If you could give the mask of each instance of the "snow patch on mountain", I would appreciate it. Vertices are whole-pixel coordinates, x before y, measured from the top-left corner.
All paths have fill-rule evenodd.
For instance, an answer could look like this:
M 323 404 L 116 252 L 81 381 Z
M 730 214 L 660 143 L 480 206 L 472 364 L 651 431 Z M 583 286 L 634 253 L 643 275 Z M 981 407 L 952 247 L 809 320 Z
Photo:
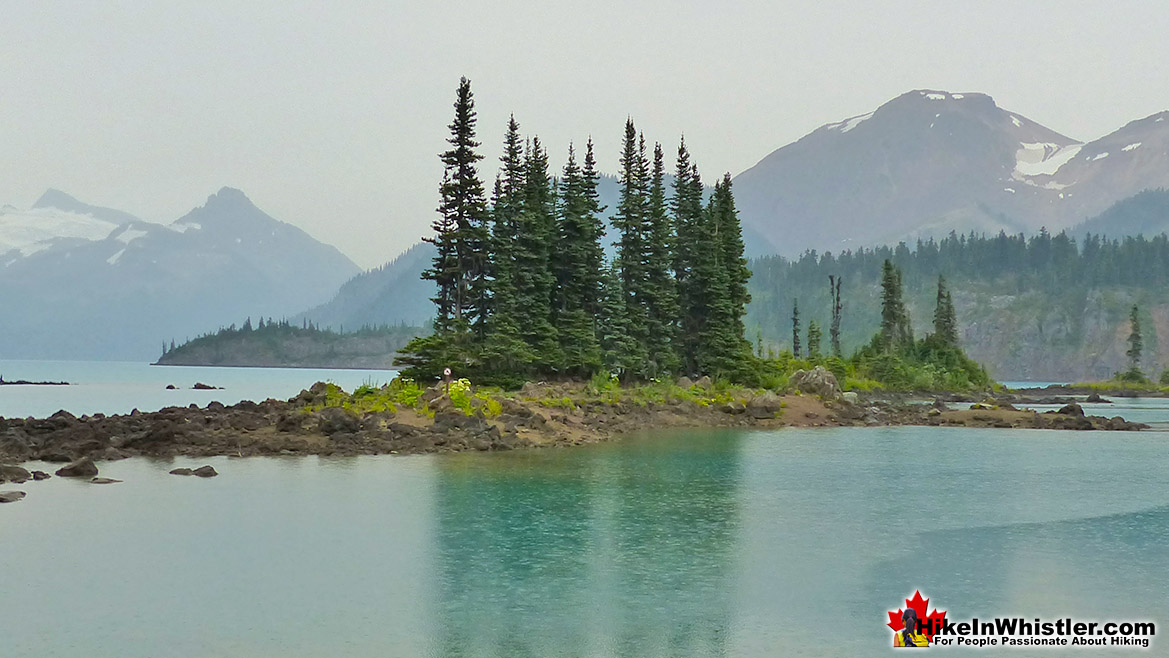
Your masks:
M 872 117 L 874 113 L 870 111 L 869 113 L 848 119 L 842 124 L 844 124 L 840 131 L 842 133 L 846 133 L 856 128 L 859 124 Z
M 66 211 L 51 207 L 42 207 L 21 211 L 7 208 L 0 212 L 0 254 L 18 249 L 22 256 L 28 256 L 48 248 L 53 241 L 61 239 L 80 239 L 90 241 L 105 239 L 116 228 L 116 224 L 84 214 Z
M 127 245 L 137 239 L 148 235 L 147 231 L 136 229 L 131 227 L 127 227 L 115 238 L 120 242 Z
M 1134 150 L 1140 147 L 1142 143 L 1140 142 L 1136 142 L 1126 146 L 1122 148 L 1122 151 L 1126 152 Z
M 1089 160 L 1091 161 L 1095 161 L 1103 159 L 1109 156 L 1111 154 L 1108 152 L 1103 152 L 1096 155 Z
M 1073 159 L 1082 148 L 1083 144 L 1075 144 L 1067 146 L 1062 146 L 1052 143 L 1020 143 L 1021 148 L 1016 152 L 1016 164 L 1012 177 L 1018 180 L 1024 180 L 1028 177 L 1053 175 L 1065 164 Z

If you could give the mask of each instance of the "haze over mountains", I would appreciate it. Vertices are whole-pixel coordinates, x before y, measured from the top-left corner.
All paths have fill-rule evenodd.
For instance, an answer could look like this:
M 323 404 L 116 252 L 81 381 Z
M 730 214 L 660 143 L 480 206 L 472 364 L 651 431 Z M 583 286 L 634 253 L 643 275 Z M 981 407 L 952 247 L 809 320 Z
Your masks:
M 1117 237 L 1142 232 L 1148 235 L 1169 229 L 1169 194 L 1145 191 L 1169 186 L 1169 111 L 1135 121 L 1098 140 L 1085 144 L 999 106 L 986 94 L 920 90 L 903 94 L 870 113 L 827 125 L 778 150 L 733 179 L 748 255 L 797 255 L 809 249 L 833 251 L 960 232 L 1033 234 L 1045 226 L 1053 233 L 1067 227 Z M 238 190 L 225 188 L 170 225 L 145 222 L 123 211 L 89 205 L 60 191 L 49 190 L 29 210 L 0 206 L 0 358 L 156 358 L 162 341 L 181 340 L 262 315 L 309 320 L 335 329 L 381 324 L 425 324 L 431 313 L 432 284 L 418 278 L 429 265 L 432 247 L 420 244 L 380 267 L 363 273 L 341 252 L 262 212 Z M 602 176 L 599 192 L 610 216 L 618 203 L 616 178 Z
M 803 138 L 777 150 L 734 179 L 736 199 L 743 224 L 764 238 L 748 248 L 753 256 L 771 253 L 793 256 L 809 249 L 833 251 L 957 232 L 1035 232 L 1044 226 L 1053 232 L 1078 224 L 1141 190 L 1169 187 L 1169 111 L 1132 122 L 1100 139 L 1085 144 L 999 106 L 986 94 L 921 90 L 905 93 L 867 114 L 823 126 Z
M 142 359 L 158 357 L 162 340 L 190 338 L 252 316 L 286 317 L 330 298 L 341 284 L 359 271 L 355 264 L 333 247 L 318 242 L 294 226 L 273 219 L 254 206 L 241 191 L 224 187 L 199 207 L 169 225 L 145 222 L 120 211 L 89 206 L 59 191 L 50 190 L 27 212 L 5 207 L 0 213 L 0 336 L 0 358 L 69 358 Z

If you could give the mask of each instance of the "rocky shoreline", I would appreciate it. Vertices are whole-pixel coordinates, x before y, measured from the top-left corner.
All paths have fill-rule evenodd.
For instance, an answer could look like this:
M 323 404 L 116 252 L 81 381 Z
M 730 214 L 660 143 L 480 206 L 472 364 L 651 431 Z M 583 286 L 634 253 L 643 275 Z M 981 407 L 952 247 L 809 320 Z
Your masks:
M 526 386 L 520 393 L 491 397 L 498 407 L 461 411 L 439 386 L 429 390 L 423 408 L 386 409 L 361 413 L 344 406 L 329 406 L 329 385 L 319 383 L 290 400 L 166 408 L 156 412 L 76 417 L 64 410 L 43 419 L 0 418 L 0 463 L 19 464 L 30 461 L 69 463 L 79 460 L 110 461 L 139 456 L 155 458 L 279 455 L 355 455 L 507 450 L 593 443 L 625 434 L 681 428 L 724 427 L 758 428 L 908 425 L 1097 430 L 1134 430 L 1148 427 L 1122 419 L 1088 416 L 1074 402 L 1055 412 L 1040 413 L 1018 409 L 1007 402 L 990 400 L 973 404 L 967 409 L 953 409 L 940 397 L 931 405 L 886 398 L 824 391 L 829 394 L 736 391 L 699 398 L 640 402 L 587 400 L 573 401 L 571 385 Z

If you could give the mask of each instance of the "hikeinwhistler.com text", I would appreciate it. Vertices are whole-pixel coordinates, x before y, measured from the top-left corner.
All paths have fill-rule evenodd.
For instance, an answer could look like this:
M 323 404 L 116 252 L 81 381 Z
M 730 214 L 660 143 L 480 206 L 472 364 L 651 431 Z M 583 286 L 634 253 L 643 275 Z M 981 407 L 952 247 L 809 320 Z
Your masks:
M 980 620 L 976 618 L 968 621 L 956 622 L 949 620 L 918 620 L 918 626 L 922 631 L 933 634 L 933 645 L 990 648 L 1019 647 L 1083 647 L 1149 648 L 1156 633 L 1155 623 L 1151 621 L 1076 621 L 1071 618 L 1051 619 L 1026 619 L 1015 617 Z

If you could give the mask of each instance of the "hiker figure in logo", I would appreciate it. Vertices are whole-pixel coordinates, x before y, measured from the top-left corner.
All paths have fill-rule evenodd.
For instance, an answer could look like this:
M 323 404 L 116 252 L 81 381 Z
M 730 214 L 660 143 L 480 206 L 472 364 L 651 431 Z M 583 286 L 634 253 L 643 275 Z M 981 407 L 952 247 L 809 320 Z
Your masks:
M 894 643 L 894 647 L 928 647 L 929 641 L 927 637 L 919 632 L 917 614 L 912 607 L 905 609 L 902 615 L 902 620 L 904 624 L 904 628 L 895 634 Z

